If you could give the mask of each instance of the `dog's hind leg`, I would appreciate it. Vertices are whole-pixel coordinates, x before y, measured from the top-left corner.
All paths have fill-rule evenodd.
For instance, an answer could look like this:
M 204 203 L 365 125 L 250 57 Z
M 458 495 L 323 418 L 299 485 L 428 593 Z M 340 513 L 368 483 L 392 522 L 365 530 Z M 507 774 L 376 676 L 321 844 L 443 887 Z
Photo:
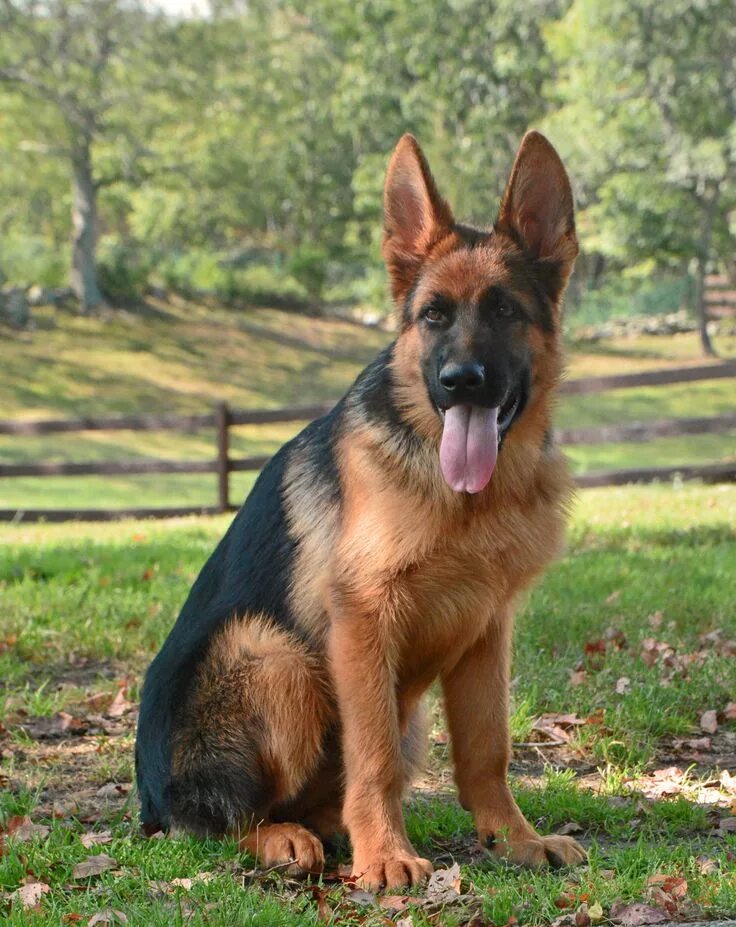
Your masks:
M 324 864 L 320 839 L 296 822 L 272 823 L 270 815 L 272 808 L 296 796 L 320 764 L 325 734 L 335 709 L 319 662 L 299 641 L 261 616 L 248 616 L 230 622 L 212 641 L 198 669 L 187 700 L 178 718 L 172 742 L 172 771 L 169 789 L 172 825 L 201 834 L 230 834 L 239 838 L 243 848 L 258 855 L 264 864 L 275 865 L 295 861 L 303 870 L 318 871 Z

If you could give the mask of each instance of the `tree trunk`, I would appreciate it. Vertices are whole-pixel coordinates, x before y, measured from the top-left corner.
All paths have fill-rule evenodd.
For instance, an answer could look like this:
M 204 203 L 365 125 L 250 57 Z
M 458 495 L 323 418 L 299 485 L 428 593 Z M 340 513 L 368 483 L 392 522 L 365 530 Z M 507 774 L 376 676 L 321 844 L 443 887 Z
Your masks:
M 694 295 L 694 307 L 696 318 L 698 322 L 701 345 L 704 355 L 712 357 L 717 356 L 707 329 L 708 323 L 706 296 L 706 285 L 705 281 L 710 251 L 713 227 L 719 190 L 716 186 L 710 197 L 706 196 L 702 204 L 703 209 L 696 268 Z
M 89 139 L 85 139 L 72 155 L 73 181 L 72 223 L 73 229 L 72 243 L 73 247 L 71 279 L 72 287 L 81 307 L 82 312 L 86 313 L 105 302 L 98 284 L 96 261 L 96 206 L 97 190 L 93 177 Z

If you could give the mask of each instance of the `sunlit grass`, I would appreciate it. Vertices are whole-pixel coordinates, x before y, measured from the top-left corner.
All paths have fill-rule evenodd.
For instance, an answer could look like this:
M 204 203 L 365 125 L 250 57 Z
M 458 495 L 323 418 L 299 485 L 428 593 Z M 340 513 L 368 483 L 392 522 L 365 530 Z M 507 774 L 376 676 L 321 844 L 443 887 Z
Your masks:
M 518 621 L 513 671 L 513 736 L 527 740 L 535 717 L 552 710 L 597 717 L 571 745 L 601 770 L 594 790 L 569 771 L 549 767 L 541 780 L 515 779 L 514 788 L 523 811 L 545 833 L 575 821 L 591 854 L 588 868 L 571 872 L 526 872 L 479 861 L 462 866 L 464 891 L 470 886 L 491 923 L 547 924 L 560 914 L 558 899 L 601 904 L 606 915 L 615 901 L 643 900 L 649 878 L 666 873 L 688 880 L 688 895 L 707 918 L 736 915 L 736 884 L 730 855 L 736 850 L 736 837 L 716 838 L 708 810 L 686 797 L 645 803 L 630 789 L 629 777 L 652 762 L 662 738 L 696 733 L 702 711 L 723 706 L 736 690 L 734 659 L 709 651 L 707 661 L 662 685 L 663 667 L 641 660 L 642 640 L 653 635 L 685 654 L 698 649 L 701 633 L 719 628 L 735 637 L 736 589 L 732 581 L 736 546 L 736 486 L 687 486 L 677 489 L 660 486 L 581 491 L 573 512 L 568 553 L 535 588 Z M 14 927 L 83 922 L 107 907 L 125 912 L 131 924 L 226 926 L 235 923 L 294 926 L 319 923 L 313 897 L 274 875 L 264 881 L 242 881 L 242 871 L 252 866 L 229 841 L 143 840 L 138 833 L 135 798 L 104 813 L 96 824 L 38 813 L 47 788 L 72 775 L 76 787 L 132 780 L 132 735 L 98 739 L 85 764 L 71 771 L 47 751 L 32 766 L 12 757 L 39 746 L 15 727 L 13 719 L 84 710 L 84 699 L 95 693 L 114 694 L 121 679 L 129 679 L 129 698 L 137 698 L 142 673 L 170 627 L 194 577 L 231 519 L 224 517 L 110 524 L 0 525 L 0 640 L 13 642 L 0 653 L 0 719 L 12 732 L 0 768 L 9 785 L 0 796 L 0 826 L 13 814 L 28 814 L 51 832 L 21 844 L 7 839 L 0 861 L 0 892 L 14 893 L 29 872 L 52 887 L 37 913 L 0 901 L 3 921 Z M 473 824 L 449 790 L 417 794 L 407 808 L 408 831 L 422 854 L 446 864 L 455 855 L 466 861 Z M 578 686 L 570 686 L 570 673 L 584 657 L 585 644 L 603 637 L 611 627 L 625 635 L 624 649 L 611 648 Z M 72 878 L 73 866 L 90 854 L 105 851 L 117 861 L 117 869 L 85 884 Z M 385 924 L 381 911 L 342 905 L 339 924 Z M 79 836 L 92 827 L 112 830 L 112 843 L 85 851 Z M 176 878 L 192 878 L 203 871 L 212 877 L 172 895 L 156 887 Z M 71 661 L 87 660 L 94 671 L 84 685 L 63 676 Z M 448 747 L 433 747 L 432 767 L 446 769 Z M 461 911 L 448 907 L 441 924 L 468 924 Z M 618 677 L 631 680 L 626 695 L 614 691 Z M 414 925 L 434 923 L 416 911 Z M 700 864 L 703 856 L 713 861 L 709 872 Z

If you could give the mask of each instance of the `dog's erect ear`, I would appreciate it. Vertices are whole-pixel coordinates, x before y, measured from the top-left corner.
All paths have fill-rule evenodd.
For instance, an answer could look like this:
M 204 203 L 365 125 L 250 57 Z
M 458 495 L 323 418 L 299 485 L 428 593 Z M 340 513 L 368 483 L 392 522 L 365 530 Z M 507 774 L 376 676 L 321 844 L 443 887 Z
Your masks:
M 505 232 L 521 243 L 532 256 L 543 261 L 561 265 L 558 269 L 561 275 L 561 289 L 569 276 L 578 250 L 575 228 L 573 198 L 570 183 L 561 159 L 549 141 L 537 131 L 530 131 L 523 138 L 516 157 L 495 228 L 500 232 Z
M 416 139 L 411 134 L 405 134 L 396 146 L 389 164 L 384 191 L 384 225 L 383 256 L 390 274 L 393 296 L 398 301 L 402 300 L 413 284 L 421 264 L 431 247 L 452 228 L 454 221 L 449 207 L 439 194 L 425 157 Z

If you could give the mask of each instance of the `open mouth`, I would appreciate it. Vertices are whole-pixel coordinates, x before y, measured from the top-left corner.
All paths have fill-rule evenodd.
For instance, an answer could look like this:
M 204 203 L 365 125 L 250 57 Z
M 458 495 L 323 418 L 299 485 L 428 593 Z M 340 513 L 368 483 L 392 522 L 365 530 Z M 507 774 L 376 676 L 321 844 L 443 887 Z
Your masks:
M 489 408 L 468 404 L 458 404 L 445 409 L 438 407 L 438 411 L 443 421 L 443 432 L 440 447 L 440 465 L 446 482 L 456 492 L 478 493 L 490 482 L 496 464 L 499 448 L 506 433 L 525 404 L 525 391 L 523 385 L 507 395 L 500 407 Z
M 525 403 L 525 390 L 522 385 L 509 394 L 498 409 L 498 434 L 500 442 Z M 447 409 L 437 405 L 436 408 L 438 413 L 443 421 L 445 420 Z

